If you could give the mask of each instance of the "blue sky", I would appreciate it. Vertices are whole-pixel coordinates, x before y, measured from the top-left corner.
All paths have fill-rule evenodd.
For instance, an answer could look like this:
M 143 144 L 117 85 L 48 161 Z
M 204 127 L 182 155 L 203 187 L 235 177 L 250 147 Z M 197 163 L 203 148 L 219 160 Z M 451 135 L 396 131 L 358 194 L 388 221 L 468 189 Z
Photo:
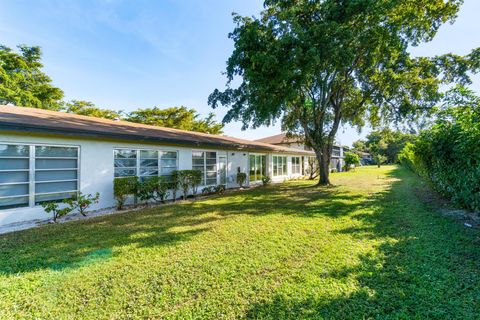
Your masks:
M 42 0 L 0 0 L 0 43 L 12 47 L 18 44 L 38 45 L 42 47 L 45 70 L 52 78 L 55 84 L 63 89 L 67 99 L 89 100 L 101 107 L 129 111 L 141 107 L 166 107 L 183 105 L 194 108 L 204 115 L 212 111 L 207 103 L 207 97 L 216 88 L 223 88 L 226 79 L 221 75 L 234 44 L 226 37 L 233 28 L 231 12 L 247 15 L 258 14 L 262 7 L 262 0 L 162 0 L 154 1 L 90 0 L 64 1 Z M 415 55 L 432 55 L 450 52 L 465 54 L 472 48 L 480 46 L 480 23 L 477 16 L 480 11 L 480 0 L 466 0 L 455 25 L 444 25 L 433 42 L 411 49 Z M 242 131 L 238 123 L 226 125 L 225 133 L 232 136 L 254 139 L 278 133 L 279 126 Z M 368 133 L 368 128 L 359 134 L 353 128 L 341 128 L 337 138 L 344 144 L 349 144 Z M 472 88 L 480 93 L 480 79 L 476 77 Z M 225 113 L 225 109 L 213 110 L 220 121 Z

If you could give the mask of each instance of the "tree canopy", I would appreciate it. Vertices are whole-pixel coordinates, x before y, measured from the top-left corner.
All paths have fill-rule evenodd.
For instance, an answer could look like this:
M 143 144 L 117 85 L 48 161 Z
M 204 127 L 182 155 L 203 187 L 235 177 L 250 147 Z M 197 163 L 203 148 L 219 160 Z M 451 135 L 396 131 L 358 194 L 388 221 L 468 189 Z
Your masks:
M 365 140 L 359 140 L 353 143 L 354 150 L 357 151 L 368 152 L 374 156 L 378 155 L 382 155 L 387 163 L 399 163 L 398 155 L 408 142 L 414 142 L 416 136 L 415 134 L 405 133 L 397 130 L 395 131 L 389 128 L 384 128 L 382 129 L 373 131 L 367 135 Z
M 327 0 L 265 0 L 264 5 L 265 9 L 259 18 L 235 16 L 236 27 L 230 35 L 234 42 L 234 50 L 226 64 L 227 87 L 223 92 L 217 89 L 209 96 L 209 102 L 214 108 L 222 104 L 230 108 L 223 122 L 241 120 L 245 128 L 271 124 L 280 119 L 285 130 L 305 135 L 306 140 L 316 153 L 320 164 L 320 184 L 329 184 L 329 163 L 335 136 L 340 125 L 347 124 L 362 126 L 367 122 L 375 126 L 392 121 L 414 119 L 423 112 L 430 110 L 441 97 L 440 86 L 450 82 L 470 83 L 468 70 L 477 71 L 479 66 L 480 49 L 465 56 L 450 54 L 432 57 L 412 57 L 408 50 L 410 46 L 431 40 L 443 23 L 452 22 L 456 16 L 462 1 L 424 0 L 407 1 L 393 0 L 363 0 L 349 1 Z
M 61 109 L 68 113 L 72 113 L 82 115 L 110 119 L 122 119 L 122 112 L 113 110 L 99 108 L 95 106 L 92 102 L 80 100 L 73 100 L 66 103 L 65 108 Z
M 202 119 L 195 109 L 183 107 L 174 107 L 163 109 L 156 107 L 136 110 L 129 113 L 98 107 L 90 101 L 74 100 L 67 102 L 63 101 L 63 91 L 51 84 L 51 80 L 42 69 L 41 56 L 41 49 L 37 46 L 30 47 L 23 45 L 18 46 L 18 53 L 7 47 L 0 45 L 0 104 L 12 104 L 17 106 L 39 108 L 107 119 L 117 119 L 146 124 L 214 134 L 222 134 L 223 124 L 215 122 L 213 112 Z
M 6 46 L 0 45 L 0 104 L 12 104 L 20 106 L 29 106 L 37 108 L 56 110 L 60 109 L 62 105 L 63 91 L 52 85 L 52 81 L 42 70 L 43 66 L 41 62 L 41 52 L 40 47 L 36 46 L 30 47 L 23 45 L 18 45 L 19 53 L 15 52 Z
M 174 128 L 179 129 L 207 133 L 214 134 L 218 134 L 222 133 L 223 127 L 223 123 L 217 123 L 214 119 L 214 114 L 210 113 L 207 117 L 202 119 L 195 109 L 182 107 L 174 107 L 162 109 L 156 107 L 136 110 L 128 114 L 125 118 L 127 121 L 151 125 Z

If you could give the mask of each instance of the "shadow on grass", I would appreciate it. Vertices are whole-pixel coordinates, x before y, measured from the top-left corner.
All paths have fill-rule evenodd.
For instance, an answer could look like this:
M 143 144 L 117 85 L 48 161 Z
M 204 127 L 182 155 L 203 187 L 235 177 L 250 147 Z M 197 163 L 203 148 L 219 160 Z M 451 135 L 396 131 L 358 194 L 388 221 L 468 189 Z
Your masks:
M 193 237 L 210 229 L 215 221 L 241 214 L 256 215 L 260 216 L 270 214 L 289 214 L 310 217 L 321 215 L 339 217 L 347 214 L 362 204 L 362 196 L 341 192 L 335 187 L 324 188 L 283 184 L 256 188 L 220 196 L 214 196 L 205 200 L 158 207 L 116 215 L 95 218 L 87 220 L 47 226 L 0 236 L 0 274 L 18 274 L 43 269 L 59 270 L 67 268 L 75 268 L 83 266 L 87 263 L 96 263 L 110 259 L 115 256 L 118 249 L 124 246 L 147 247 L 171 246 L 184 241 L 189 241 Z
M 418 182 L 416 177 L 402 168 L 397 168 L 388 175 L 396 180 L 388 190 L 376 194 L 368 203 L 371 212 L 353 215 L 352 218 L 362 220 L 359 228 L 351 227 L 338 231 L 341 235 L 349 235 L 358 240 L 378 240 L 380 244 L 376 247 L 377 255 L 367 254 L 360 257 L 360 263 L 351 268 L 343 268 L 327 274 L 335 282 L 352 278 L 357 284 L 357 288 L 353 293 L 328 298 L 316 296 L 314 287 L 309 294 L 302 294 L 299 299 L 296 295 L 276 294 L 271 299 L 254 304 L 246 313 L 246 318 L 263 319 L 440 319 L 480 319 L 480 262 L 479 237 L 477 231 L 466 229 L 453 221 L 438 214 L 432 208 L 420 203 L 414 192 L 413 185 Z

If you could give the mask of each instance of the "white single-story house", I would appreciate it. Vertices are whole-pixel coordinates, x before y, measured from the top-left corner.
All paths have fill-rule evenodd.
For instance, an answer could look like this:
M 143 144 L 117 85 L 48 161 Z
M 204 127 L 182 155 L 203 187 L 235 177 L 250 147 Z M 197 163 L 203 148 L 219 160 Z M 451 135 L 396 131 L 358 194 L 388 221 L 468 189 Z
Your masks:
M 308 151 L 313 151 L 310 147 L 306 145 L 303 137 L 295 136 L 288 137 L 286 133 L 283 133 L 263 138 L 254 141 L 264 143 L 296 149 Z M 330 164 L 330 168 L 342 172 L 344 165 L 344 149 L 339 143 L 333 146 Z M 316 156 L 315 159 L 316 162 Z
M 90 209 L 95 210 L 114 207 L 116 203 L 113 194 L 113 182 L 115 177 L 130 176 L 168 176 L 174 170 L 197 169 L 203 172 L 203 186 L 224 184 L 227 188 L 236 188 L 236 172 L 245 172 L 249 178 L 248 184 L 261 183 L 262 174 L 268 176 L 275 182 L 301 177 L 305 172 L 309 157 L 314 156 L 313 152 L 219 135 L 214 135 L 98 118 L 38 109 L 10 106 L 0 106 L 0 225 L 45 218 L 46 214 L 40 204 L 45 201 L 62 200 L 80 192 L 87 194 L 100 193 L 100 202 Z

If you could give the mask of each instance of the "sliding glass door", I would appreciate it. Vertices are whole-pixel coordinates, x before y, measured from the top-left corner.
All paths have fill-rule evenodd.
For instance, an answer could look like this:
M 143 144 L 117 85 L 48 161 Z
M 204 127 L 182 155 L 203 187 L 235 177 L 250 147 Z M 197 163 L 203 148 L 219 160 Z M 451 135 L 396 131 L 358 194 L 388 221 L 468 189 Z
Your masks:
M 264 155 L 255 155 L 251 154 L 249 158 L 249 164 L 250 168 L 249 173 L 249 181 L 252 182 L 261 181 L 262 177 L 266 175 L 266 156 Z

